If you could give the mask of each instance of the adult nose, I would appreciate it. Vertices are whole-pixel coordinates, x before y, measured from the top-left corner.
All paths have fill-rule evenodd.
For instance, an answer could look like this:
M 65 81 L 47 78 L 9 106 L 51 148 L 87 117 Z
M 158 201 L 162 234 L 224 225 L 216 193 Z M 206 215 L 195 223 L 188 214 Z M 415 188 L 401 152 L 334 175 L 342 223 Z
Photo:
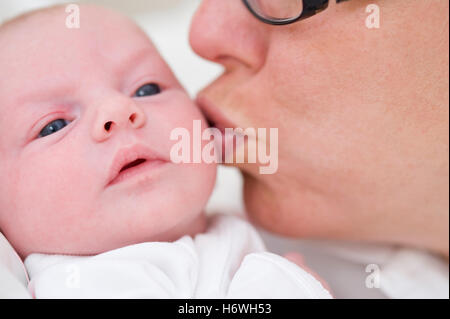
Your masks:
M 232 66 L 237 62 L 251 68 L 255 69 L 259 68 L 264 64 L 268 46 L 270 26 L 263 24 L 253 17 L 241 0 L 203 0 L 192 20 L 189 38 L 192 49 L 200 56 L 211 61 L 223 64 L 226 68 L 228 62 L 232 62 Z
M 146 115 L 138 105 L 130 98 L 123 96 L 116 96 L 101 102 L 96 109 L 96 112 L 92 129 L 92 136 L 95 141 L 102 142 L 108 139 L 117 131 L 123 129 L 138 129 L 145 125 L 146 121 Z

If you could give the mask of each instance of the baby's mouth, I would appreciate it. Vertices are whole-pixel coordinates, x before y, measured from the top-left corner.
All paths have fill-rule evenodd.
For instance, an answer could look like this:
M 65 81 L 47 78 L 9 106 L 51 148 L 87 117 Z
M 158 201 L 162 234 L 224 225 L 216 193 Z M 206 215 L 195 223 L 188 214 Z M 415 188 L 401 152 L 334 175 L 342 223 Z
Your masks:
M 156 159 L 148 159 L 140 158 L 133 161 L 122 167 L 115 177 L 112 179 L 108 185 L 109 186 L 120 183 L 127 180 L 127 179 L 139 176 L 142 174 L 147 174 L 148 170 L 156 169 L 158 167 L 168 162 Z
M 119 172 L 120 175 L 123 171 L 124 171 L 131 168 L 138 166 L 141 164 L 145 163 L 147 161 L 146 159 L 142 159 L 140 158 L 124 166 Z
M 109 170 L 109 174 L 107 186 L 112 186 L 135 176 L 139 176 L 143 174 L 147 175 L 154 169 L 168 162 L 165 158 L 160 156 L 150 149 L 142 145 L 133 145 L 135 146 L 123 148 L 117 152 Z
M 147 161 L 147 160 L 143 158 L 139 158 L 123 166 L 117 173 L 113 179 L 109 182 L 109 186 L 120 182 L 125 179 L 139 169 L 139 166 L 143 166 Z

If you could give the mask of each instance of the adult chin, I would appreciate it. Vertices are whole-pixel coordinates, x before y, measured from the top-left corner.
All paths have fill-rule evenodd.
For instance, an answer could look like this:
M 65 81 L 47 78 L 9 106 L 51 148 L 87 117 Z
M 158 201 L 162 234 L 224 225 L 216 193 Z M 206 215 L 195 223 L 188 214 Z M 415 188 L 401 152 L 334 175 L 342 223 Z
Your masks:
M 292 238 L 306 238 L 311 239 L 316 238 L 353 239 L 356 235 L 353 226 L 353 221 L 342 214 L 343 208 L 337 207 L 336 203 L 325 195 L 303 185 L 290 174 L 279 173 L 272 175 L 260 175 L 256 169 L 247 165 L 239 167 L 244 178 L 243 195 L 246 212 L 251 222 L 273 233 Z
M 248 216 L 252 223 L 269 231 L 275 233 L 285 236 L 294 237 L 301 237 L 308 236 L 299 225 L 303 224 L 302 219 L 301 211 L 294 212 L 289 210 L 283 202 L 286 199 L 282 191 L 283 187 L 276 179 L 261 175 L 254 175 L 245 170 L 241 170 L 244 180 L 243 193 L 245 208 Z

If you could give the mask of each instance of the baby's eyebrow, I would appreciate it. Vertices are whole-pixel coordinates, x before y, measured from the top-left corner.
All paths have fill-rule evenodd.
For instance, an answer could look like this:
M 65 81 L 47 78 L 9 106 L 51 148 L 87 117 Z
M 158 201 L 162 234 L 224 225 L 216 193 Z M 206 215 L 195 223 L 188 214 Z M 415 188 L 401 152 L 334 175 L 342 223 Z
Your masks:
M 66 78 L 61 78 L 57 79 L 54 78 L 50 79 L 41 79 L 38 87 L 26 88 L 21 90 L 20 93 L 12 97 L 13 101 L 12 102 L 14 106 L 21 107 L 32 102 L 40 102 L 63 98 L 75 93 L 79 85 L 76 83 L 70 83 L 71 81 Z M 120 58 L 118 70 L 118 74 L 123 75 L 127 73 L 130 69 L 148 59 L 150 59 L 155 56 L 156 49 L 152 47 L 146 47 L 141 49 L 136 50 L 131 54 L 125 57 Z
M 76 86 L 67 84 L 67 81 L 51 81 L 54 83 L 48 82 L 50 83 L 44 84 L 40 83 L 39 88 L 32 88 L 27 91 L 21 91 L 21 93 L 16 95 L 14 103 L 17 107 L 23 107 L 28 104 L 32 102 L 42 102 L 52 100 L 59 98 L 63 98 L 75 92 Z
M 152 47 L 146 47 L 144 48 L 135 50 L 133 53 L 121 59 L 120 64 L 121 65 L 119 69 L 118 70 L 118 74 L 124 75 L 130 69 L 135 66 L 140 64 L 143 60 L 149 59 L 156 56 L 155 55 L 156 49 Z

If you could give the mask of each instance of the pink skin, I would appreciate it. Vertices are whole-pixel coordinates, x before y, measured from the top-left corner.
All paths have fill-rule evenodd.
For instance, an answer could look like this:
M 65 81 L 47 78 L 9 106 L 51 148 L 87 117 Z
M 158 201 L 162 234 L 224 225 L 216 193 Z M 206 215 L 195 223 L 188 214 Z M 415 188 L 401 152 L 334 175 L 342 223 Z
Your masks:
M 190 99 L 144 33 L 128 20 L 110 11 L 91 6 L 82 6 L 81 29 L 67 29 L 64 24 L 64 7 L 48 10 L 9 24 L 0 31 L 0 67 L 2 74 L 0 81 L 0 228 L 23 259 L 31 253 L 50 253 L 90 255 L 141 242 L 159 240 L 169 241 L 204 230 L 205 224 L 203 209 L 213 188 L 216 171 L 215 165 L 199 164 L 194 165 L 166 163 L 143 171 L 112 186 L 108 186 L 110 169 L 118 150 L 138 144 L 143 145 L 167 160 L 174 142 L 169 139 L 171 130 L 178 127 L 186 128 L 191 132 L 193 120 L 201 120 L 206 128 L 202 114 Z M 41 138 L 36 138 L 44 126 L 55 119 L 67 119 L 71 124 L 54 134 Z M 138 88 L 147 83 L 156 83 L 163 89 L 160 94 L 139 98 L 132 97 Z M 104 127 L 107 122 L 113 123 L 108 133 Z

